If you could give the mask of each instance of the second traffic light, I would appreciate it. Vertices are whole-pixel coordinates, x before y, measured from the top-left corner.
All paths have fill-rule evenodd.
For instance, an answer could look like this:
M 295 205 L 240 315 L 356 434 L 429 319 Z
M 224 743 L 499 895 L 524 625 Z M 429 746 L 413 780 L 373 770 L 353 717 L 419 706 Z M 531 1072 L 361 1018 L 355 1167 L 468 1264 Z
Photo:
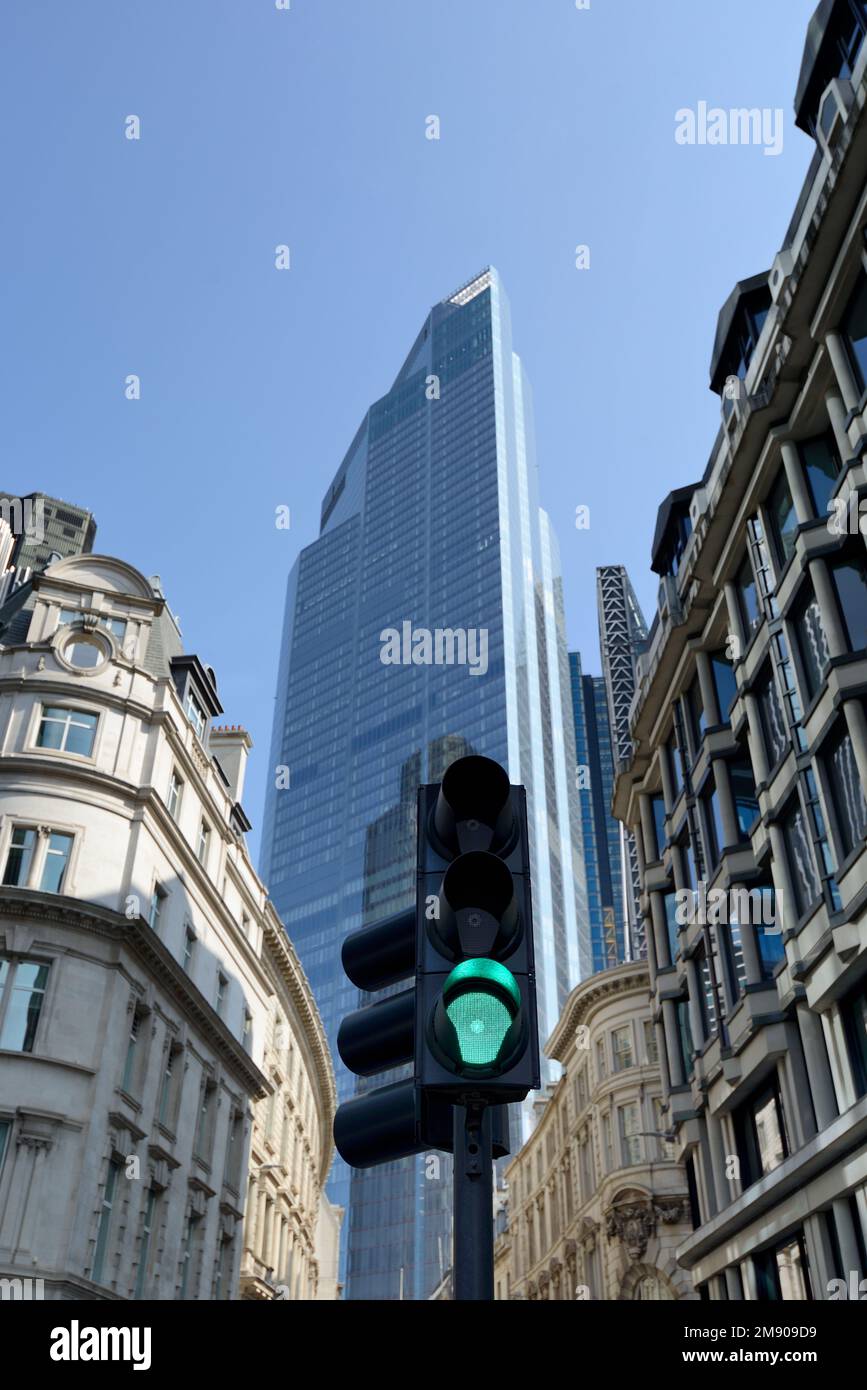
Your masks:
M 418 875 L 414 1046 L 416 1079 L 423 1092 L 443 1094 L 458 1103 L 478 1099 L 490 1104 L 515 1102 L 539 1086 L 539 1053 L 536 1008 L 529 848 L 524 788 L 510 785 L 506 771 L 490 759 L 470 755 L 450 765 L 441 784 L 420 788 L 418 814 Z

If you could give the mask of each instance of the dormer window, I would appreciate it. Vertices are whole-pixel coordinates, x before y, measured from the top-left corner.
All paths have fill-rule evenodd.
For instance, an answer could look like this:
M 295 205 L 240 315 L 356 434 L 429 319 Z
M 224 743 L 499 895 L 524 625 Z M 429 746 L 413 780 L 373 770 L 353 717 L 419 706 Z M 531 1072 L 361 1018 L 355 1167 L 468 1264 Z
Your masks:
M 837 0 L 837 5 L 830 7 L 823 32 L 820 28 L 811 46 L 809 40 L 796 98 L 797 124 L 816 138 L 822 95 L 833 79 L 845 81 L 852 76 L 860 47 L 867 31 L 867 0 Z
M 206 716 L 192 688 L 188 690 L 185 706 L 185 714 L 192 725 L 199 739 L 203 739 L 206 726 Z

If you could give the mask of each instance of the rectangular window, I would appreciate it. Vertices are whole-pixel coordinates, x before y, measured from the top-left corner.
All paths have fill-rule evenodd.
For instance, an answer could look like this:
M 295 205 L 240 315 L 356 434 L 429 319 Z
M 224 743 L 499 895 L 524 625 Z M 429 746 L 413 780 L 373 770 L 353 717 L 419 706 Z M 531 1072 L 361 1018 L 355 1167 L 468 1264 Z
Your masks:
M 748 757 L 731 761 L 728 765 L 729 778 L 739 831 L 742 839 L 747 839 L 759 812 L 759 805 L 751 762 Z
M 37 838 L 35 829 L 17 826 L 12 831 L 9 851 L 4 872 L 3 883 L 7 886 L 28 887 L 31 868 Z
M 612 1030 L 612 1043 L 614 1071 L 619 1072 L 631 1068 L 635 1063 L 631 1027 L 628 1025 Z
M 203 1084 L 200 1098 L 199 1113 L 194 1150 L 196 1156 L 207 1163 L 210 1159 L 210 1154 L 212 1134 L 213 1110 L 216 1088 L 216 1083 L 206 1080 Z
M 786 1154 L 781 1108 L 776 1090 L 760 1100 L 753 1103 L 750 1108 L 750 1117 L 755 1127 L 756 1149 L 761 1174 L 767 1174 L 782 1164 Z
M 664 1161 L 671 1161 L 674 1157 L 674 1141 L 666 1137 L 669 1131 L 666 1121 L 666 1113 L 661 1099 L 657 1097 L 653 1100 L 654 1126 L 656 1133 L 660 1159 Z
M 818 602 L 809 584 L 805 584 L 803 594 L 793 610 L 792 619 L 797 649 L 801 659 L 801 666 L 807 702 L 812 700 L 821 687 L 830 656 Z
M 773 637 L 771 643 L 772 658 L 780 690 L 783 696 L 787 724 L 793 744 L 799 751 L 805 751 L 807 747 L 807 739 L 802 723 L 802 707 L 798 691 L 788 645 L 784 632 L 777 632 Z
M 166 1054 L 158 1107 L 158 1122 L 165 1127 L 173 1128 L 176 1121 L 181 1080 L 183 1071 L 182 1058 L 182 1049 L 175 1045 L 170 1045 Z
M 803 442 L 798 446 L 802 464 L 816 517 L 821 518 L 828 514 L 830 498 L 836 487 L 837 481 L 842 469 L 835 442 L 831 434 L 825 434 Z
M 666 812 L 664 800 L 661 795 L 655 795 L 650 798 L 656 839 L 655 854 L 656 859 L 660 860 L 667 842 L 667 836 L 665 826 Z
M 693 762 L 697 756 L 707 724 L 699 683 L 696 677 L 690 686 L 683 702 L 690 736 L 690 740 Z
M 131 1019 L 121 1085 L 121 1089 L 129 1095 L 133 1094 L 138 1082 L 138 1062 L 140 1054 L 141 1035 L 144 1023 L 144 1012 L 136 1008 Z
M 867 800 L 857 767 L 853 745 L 848 732 L 844 730 L 835 740 L 823 757 L 840 847 L 844 859 L 862 845 L 867 834 Z
M 796 1238 L 788 1238 L 785 1244 L 773 1250 L 761 1252 L 753 1257 L 756 1272 L 757 1294 L 759 1301 L 807 1301 L 811 1297 L 805 1246 L 802 1238 L 799 1234 Z
M 73 843 L 73 836 L 55 832 L 49 832 L 39 887 L 43 892 L 60 894 L 63 888 Z
M 719 862 L 725 839 L 718 796 L 712 775 L 701 795 L 704 817 L 704 830 L 708 861 L 707 867 L 708 875 L 712 876 Z
M 173 771 L 170 780 L 168 798 L 168 809 L 170 814 L 176 822 L 179 818 L 182 800 L 184 783 L 175 770 Z
M 190 973 L 193 961 L 195 951 L 196 937 L 194 932 L 191 927 L 187 926 L 185 930 L 184 938 L 183 967 L 186 972 Z
M 43 708 L 37 738 L 37 747 L 88 757 L 92 756 L 98 719 L 96 714 L 67 708 L 47 706 Z
M 867 559 L 862 546 L 860 555 L 854 554 L 830 563 L 829 568 L 831 579 L 834 586 L 849 650 L 853 652 L 860 652 L 867 649 Z
M 781 471 L 768 499 L 767 506 L 771 533 L 778 563 L 781 568 L 785 567 L 794 552 L 797 534 L 798 523 L 785 471 Z
M 788 1154 L 785 1121 L 779 1089 L 775 1082 L 765 1087 L 735 1110 L 733 1116 L 745 1188 L 772 1172 L 782 1164 Z
M 218 1301 L 230 1298 L 231 1294 L 230 1284 L 233 1255 L 233 1242 L 230 1238 L 222 1237 L 220 1241 L 214 1289 L 214 1299 Z
M 862 392 L 867 388 L 867 279 L 862 272 L 844 316 L 842 324 L 842 330 L 848 345 L 851 362 L 856 379 Z
M 11 1132 L 11 1121 L 5 1120 L 0 1120 L 0 1173 L 2 1173 L 3 1164 L 8 1143 L 9 1136 Z
M 155 884 L 152 892 L 148 919 L 150 927 L 155 931 L 158 931 L 163 906 L 168 895 L 164 889 L 159 884 Z
M 241 1163 L 243 1155 L 243 1119 L 240 1111 L 233 1111 L 230 1117 L 227 1139 L 227 1147 L 225 1165 L 225 1182 L 237 1192 L 240 1188 L 241 1170 Z
M 127 625 L 125 620 L 107 615 L 101 615 L 99 619 L 99 625 L 105 628 L 114 635 L 118 642 L 122 643 L 126 632 Z
M 756 686 L 756 690 L 767 758 L 771 771 L 775 770 L 790 749 L 789 730 L 772 669 L 768 664 L 763 671 Z
M 37 1028 L 48 980 L 49 965 L 30 960 L 15 960 L 3 957 L 0 961 L 0 1049 L 25 1053 L 32 1052 Z
M 216 1001 L 215 1005 L 217 1014 L 222 1015 L 225 1003 L 226 993 L 228 985 L 228 979 L 220 972 L 218 972 L 217 979 Z
M 685 1078 L 689 1080 L 694 1072 L 695 1050 L 689 1021 L 688 1006 L 686 999 L 676 1001 L 675 1007 L 681 1056 Z
M 715 1033 L 717 1029 L 717 1015 L 715 995 L 709 960 L 704 942 L 703 941 L 695 952 L 694 960 L 699 986 L 699 1002 L 702 1021 L 706 1039 L 710 1039 Z
M 675 736 L 673 733 L 666 742 L 666 748 L 670 773 L 672 781 L 673 793 L 676 802 L 684 787 L 680 756 Z
M 200 828 L 197 849 L 197 856 L 200 862 L 203 866 L 207 866 L 209 841 L 211 832 L 206 822 L 202 821 Z
M 600 1038 L 596 1043 L 597 1077 L 598 1080 L 604 1079 L 607 1073 L 605 1054 L 605 1043 L 604 1038 Z
M 249 1011 L 245 1008 L 242 1040 L 242 1044 L 245 1050 L 249 1051 L 252 1044 L 252 1016 Z
M 203 738 L 206 725 L 206 714 L 191 688 L 188 692 L 185 707 L 185 712 L 199 739 Z
M 609 1113 L 605 1113 L 602 1118 L 603 1122 L 603 1143 L 604 1163 L 606 1172 L 610 1172 L 614 1167 L 614 1161 L 612 1135 L 611 1120 Z
M 137 1301 L 143 1298 L 152 1237 L 156 1225 L 157 1205 L 157 1192 L 152 1186 L 147 1192 L 142 1223 L 138 1264 L 135 1287 L 133 1296 Z
M 729 722 L 729 712 L 732 704 L 737 694 L 737 684 L 732 664 L 725 652 L 721 651 L 714 654 L 711 659 L 712 672 L 719 710 L 720 719 L 724 723 Z
M 742 619 L 747 642 L 759 625 L 761 616 L 755 578 L 749 556 L 747 556 L 743 562 L 735 580 L 738 593 Z
M 670 956 L 670 962 L 674 964 L 677 953 L 679 925 L 677 919 L 677 899 L 675 893 L 666 893 L 663 899 Z
M 107 1176 L 102 1198 L 92 1274 L 93 1282 L 100 1285 L 103 1281 L 105 1259 L 112 1222 L 112 1214 L 121 1166 L 119 1162 L 111 1160 L 108 1166 Z
M 867 982 L 863 981 L 843 1001 L 840 1009 L 845 1031 L 856 1092 L 859 1097 L 867 1094 Z
M 200 1215 L 190 1210 L 187 1217 L 186 1229 L 184 1233 L 179 1297 L 182 1301 L 188 1297 L 188 1292 L 192 1286 L 191 1279 L 191 1271 L 197 1251 L 199 1234 L 202 1227 L 202 1220 Z
M 649 1019 L 643 1020 L 643 1028 L 645 1055 L 646 1063 L 652 1065 L 657 1065 L 659 1060 L 656 1030 L 654 1022 Z
M 638 1103 L 632 1103 L 618 1107 L 618 1122 L 623 1166 L 632 1166 L 642 1163 L 642 1141 L 640 1133 L 641 1126 Z
M 797 912 L 800 917 L 816 904 L 821 895 L 821 885 L 814 858 L 812 841 L 807 821 L 799 802 L 795 801 L 784 818 L 783 825 L 796 901 Z

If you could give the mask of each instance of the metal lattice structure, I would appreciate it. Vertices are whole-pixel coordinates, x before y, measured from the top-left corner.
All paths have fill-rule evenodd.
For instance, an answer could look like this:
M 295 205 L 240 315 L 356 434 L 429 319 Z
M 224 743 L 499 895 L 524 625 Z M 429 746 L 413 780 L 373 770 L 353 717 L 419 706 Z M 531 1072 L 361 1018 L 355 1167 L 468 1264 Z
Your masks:
M 635 691 L 635 661 L 648 635 L 645 621 L 625 566 L 615 565 L 597 568 L 597 598 L 601 656 L 607 697 L 612 743 L 617 764 L 629 762 L 633 748 L 629 723 L 629 713 Z M 621 875 L 625 917 L 628 923 L 627 958 L 634 959 L 646 956 L 645 930 L 639 907 L 641 885 L 636 845 L 633 835 L 621 825 Z

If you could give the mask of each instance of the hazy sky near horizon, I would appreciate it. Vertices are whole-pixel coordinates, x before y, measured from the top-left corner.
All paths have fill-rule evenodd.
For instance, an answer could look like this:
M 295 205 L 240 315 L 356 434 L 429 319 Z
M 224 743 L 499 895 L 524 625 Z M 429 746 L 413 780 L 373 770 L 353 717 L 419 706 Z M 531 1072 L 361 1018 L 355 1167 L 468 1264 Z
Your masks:
M 41 489 L 93 509 L 99 525 L 97 548 L 161 577 L 188 647 L 216 668 L 227 721 L 246 724 L 256 743 L 244 805 L 259 831 L 286 578 L 298 551 L 317 537 L 321 499 L 368 406 L 387 391 L 429 308 L 490 262 L 500 271 L 511 303 L 514 341 L 533 384 L 540 494 L 561 542 L 569 640 L 598 671 L 594 567 L 625 562 L 650 620 L 657 590 L 648 559 L 657 506 L 668 491 L 702 475 L 719 422 L 719 404 L 706 385 L 717 314 L 736 281 L 769 267 L 784 235 L 814 146 L 793 124 L 792 104 L 812 0 L 658 0 L 595 0 L 583 11 L 571 0 L 295 0 L 283 11 L 270 0 L 7 0 L 0 12 L 5 209 L 2 227 L 2 362 L 0 366 L 0 485 L 16 492 Z M 675 112 L 698 106 L 783 108 L 784 148 L 678 145 Z M 141 377 L 141 400 L 125 399 L 127 375 Z M 275 269 L 275 247 L 289 245 L 291 269 Z M 590 245 L 590 270 L 575 269 L 577 245 Z M 575 529 L 576 506 L 590 506 L 590 530 Z M 291 529 L 276 529 L 275 508 L 290 507 Z M 141 139 L 125 138 L 127 116 L 140 117 Z M 440 118 L 440 140 L 425 138 L 430 115 Z

